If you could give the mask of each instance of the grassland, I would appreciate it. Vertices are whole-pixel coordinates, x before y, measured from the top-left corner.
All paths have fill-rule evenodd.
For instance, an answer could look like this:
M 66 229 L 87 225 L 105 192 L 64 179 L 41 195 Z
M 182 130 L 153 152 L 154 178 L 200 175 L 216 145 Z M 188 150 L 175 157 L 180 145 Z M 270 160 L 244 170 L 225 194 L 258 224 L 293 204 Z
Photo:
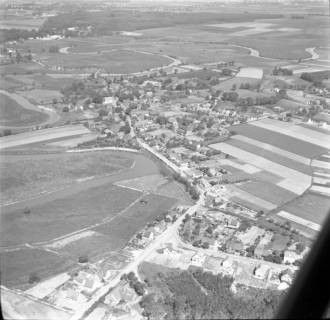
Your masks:
M 5 126 L 10 127 L 15 126 L 23 126 L 36 125 L 42 123 L 49 117 L 45 114 L 37 111 L 24 108 L 14 100 L 4 94 L 0 93 L 0 126 Z
M 129 189 L 125 189 L 109 184 L 103 185 L 78 192 L 72 192 L 72 188 L 66 191 L 67 195 L 60 198 L 52 199 L 46 202 L 41 199 L 35 199 L 34 204 L 29 207 L 31 211 L 29 214 L 24 214 L 24 209 L 14 207 L 14 209 L 6 207 L 2 209 L 2 246 L 7 246 L 16 245 L 27 242 L 31 243 L 50 240 L 78 230 L 84 228 L 101 221 L 102 219 L 116 215 L 119 211 L 124 210 L 128 205 L 139 197 L 140 193 Z M 112 196 L 105 197 L 105 193 Z
M 92 178 L 114 173 L 124 168 L 127 168 L 132 165 L 133 161 L 121 156 L 117 156 L 110 152 L 95 152 L 83 154 L 61 153 L 56 154 L 17 156 L 7 156 L 3 158 L 0 164 L 0 170 L 1 174 L 0 181 L 1 202 L 16 201 L 35 196 L 42 192 L 46 192 L 50 190 L 62 189 L 71 184 L 85 178 Z
M 24 248 L 16 251 L 4 252 L 0 254 L 1 260 L 1 284 L 10 287 L 15 287 L 19 285 L 28 283 L 30 274 L 34 272 L 42 279 L 53 274 L 59 273 L 73 262 L 65 261 L 64 257 L 39 249 Z
M 274 146 L 278 148 L 283 149 L 296 154 L 309 158 L 315 157 L 319 155 L 327 152 L 327 149 L 304 141 L 299 139 L 288 136 L 278 132 L 274 133 L 273 131 L 263 128 L 255 126 L 248 124 L 241 124 L 243 125 L 232 126 L 231 129 L 234 132 L 239 134 Z
M 59 101 L 63 96 L 60 92 L 56 90 L 42 89 L 32 89 L 34 90 L 20 92 L 22 93 L 20 94 L 33 103 L 38 104 L 48 104 L 52 103 L 53 99 L 57 99 Z
M 42 61 L 48 66 L 60 66 L 75 69 L 75 68 L 82 69 L 90 67 L 93 68 L 101 68 L 110 73 L 128 73 L 141 71 L 156 67 L 168 65 L 171 61 L 167 58 L 157 55 L 153 55 L 127 50 L 114 50 L 114 51 L 97 54 L 57 54 L 47 55 L 49 56 Z

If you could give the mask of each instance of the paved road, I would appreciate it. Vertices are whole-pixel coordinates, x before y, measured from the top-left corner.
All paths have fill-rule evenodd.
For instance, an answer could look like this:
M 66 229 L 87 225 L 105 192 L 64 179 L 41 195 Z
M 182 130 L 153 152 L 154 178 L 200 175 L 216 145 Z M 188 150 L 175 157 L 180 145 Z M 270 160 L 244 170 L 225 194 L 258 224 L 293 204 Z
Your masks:
M 142 262 L 156 249 L 163 243 L 166 243 L 176 232 L 183 220 L 185 215 L 182 215 L 176 220 L 174 224 L 170 226 L 160 235 L 146 248 L 130 263 L 112 280 L 104 286 L 97 291 L 93 296 L 91 300 L 86 303 L 81 305 L 81 307 L 69 320 L 79 320 L 103 297 L 119 282 L 122 275 L 131 272 L 131 271 L 136 272 L 138 265 Z M 186 213 L 192 214 L 201 207 L 204 203 L 204 198 L 202 195 L 194 206 L 190 207 Z

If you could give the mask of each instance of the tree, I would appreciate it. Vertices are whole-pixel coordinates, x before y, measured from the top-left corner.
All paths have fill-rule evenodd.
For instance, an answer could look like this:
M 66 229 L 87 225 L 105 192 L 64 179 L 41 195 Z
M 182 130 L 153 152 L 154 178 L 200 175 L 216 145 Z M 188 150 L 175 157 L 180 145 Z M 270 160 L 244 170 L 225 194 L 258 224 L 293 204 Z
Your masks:
M 29 282 L 30 284 L 35 283 L 40 281 L 40 277 L 35 273 L 31 273 L 29 276 Z
M 58 53 L 59 51 L 59 47 L 55 45 L 51 46 L 49 48 L 49 53 Z
M 300 242 L 296 244 L 296 249 L 299 254 L 303 252 L 305 249 L 305 245 L 301 242 Z
M 81 263 L 87 263 L 89 260 L 87 255 L 81 255 L 80 257 L 79 255 L 78 262 Z
M 21 62 L 22 58 L 22 56 L 18 50 L 16 50 L 16 61 L 17 63 Z
M 69 107 L 68 106 L 64 106 L 62 109 L 62 112 L 69 112 Z
M 25 207 L 24 211 L 22 212 L 26 215 L 30 214 L 31 211 L 29 207 Z

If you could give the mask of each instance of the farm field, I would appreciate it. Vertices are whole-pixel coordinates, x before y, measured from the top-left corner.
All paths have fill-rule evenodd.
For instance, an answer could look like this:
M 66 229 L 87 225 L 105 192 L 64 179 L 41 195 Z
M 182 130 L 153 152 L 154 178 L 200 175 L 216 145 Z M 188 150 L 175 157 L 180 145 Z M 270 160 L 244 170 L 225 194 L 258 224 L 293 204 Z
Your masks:
M 47 114 L 34 110 L 25 108 L 16 101 L 10 97 L 0 92 L 0 126 L 10 127 L 23 126 L 31 126 L 39 124 L 45 122 L 48 118 Z
M 251 85 L 251 86 L 255 86 L 259 84 L 262 81 L 260 80 L 255 78 L 241 77 L 236 77 L 238 76 L 235 77 L 221 82 L 217 85 L 213 87 L 216 89 L 224 90 L 228 91 L 229 90 L 234 86 L 232 85 L 236 85 L 236 87 L 240 87 L 241 84 L 245 84 L 247 83 Z
M 278 206 L 277 205 L 269 201 L 265 200 L 260 196 L 256 196 L 249 192 L 244 191 L 244 190 L 237 187 L 238 186 L 229 185 L 227 188 L 230 193 L 230 197 L 232 200 L 244 205 L 245 202 L 249 203 L 248 207 L 253 209 L 256 208 L 262 208 L 262 210 L 269 211 L 274 209 Z M 251 205 L 254 204 L 255 206 Z
M 56 90 L 42 89 L 35 89 L 33 90 L 32 90 L 20 92 L 21 95 L 33 103 L 38 104 L 48 104 L 52 103 L 53 99 L 57 99 L 59 102 L 63 96 L 60 92 Z
M 90 153 L 64 153 L 40 154 L 20 156 L 3 156 L 0 165 L 0 170 L 1 174 L 0 181 L 1 203 L 20 200 L 27 198 L 32 197 L 50 190 L 62 189 L 73 183 L 77 183 L 84 180 L 114 173 L 124 168 L 128 168 L 133 164 L 133 160 L 110 152 L 102 151 Z
M 2 149 L 11 148 L 24 145 L 38 143 L 51 140 L 67 137 L 90 133 L 89 129 L 81 125 L 68 125 L 66 126 L 58 127 L 28 132 L 23 133 L 10 136 L 2 137 L 0 139 L 0 150 Z
M 125 208 L 140 196 L 140 192 L 107 184 L 74 193 L 67 191 L 68 195 L 60 198 L 50 200 L 44 203 L 38 199 L 34 199 L 34 205 L 29 206 L 30 214 L 24 214 L 24 208 L 12 208 L 8 206 L 2 208 L 1 240 L 2 246 L 11 246 L 26 243 L 31 243 L 50 240 L 78 230 L 99 222 L 105 218 L 112 217 Z M 104 194 L 110 194 L 111 196 L 105 198 Z
M 146 191 L 151 192 L 156 191 L 157 188 L 168 181 L 166 179 L 164 176 L 157 174 L 154 175 L 145 176 L 141 177 L 127 180 L 119 181 L 115 184 L 122 187 L 124 187 L 134 189 L 141 191 Z
M 159 195 L 160 195 L 176 199 L 178 199 L 180 205 L 191 205 L 194 203 L 184 190 L 184 187 L 178 184 L 177 182 L 173 181 L 168 181 L 168 182 L 158 187 L 155 193 Z
M 307 166 L 310 166 L 311 159 L 304 157 L 288 151 L 281 149 L 269 144 L 253 139 L 247 137 L 242 135 L 234 135 L 230 137 L 233 140 L 237 140 L 241 142 L 246 143 L 246 145 L 252 145 L 263 149 L 264 150 L 269 151 L 276 154 L 287 158 L 303 164 Z
M 115 51 L 97 54 L 54 54 L 44 59 L 43 62 L 48 66 L 61 66 L 74 69 L 77 68 L 83 69 L 89 67 L 101 68 L 110 73 L 129 73 L 141 71 L 156 67 L 164 66 L 170 64 L 171 60 L 158 55 L 146 54 L 145 53 L 127 50 L 113 50 Z
M 317 195 L 313 193 L 307 193 L 302 196 L 294 200 L 285 206 L 281 207 L 281 210 L 283 210 L 302 218 L 322 225 L 327 217 L 328 216 L 330 207 L 329 202 L 329 198 L 325 197 L 326 196 Z
M 69 177 L 79 182 L 72 187 L 61 190 L 32 199 L 1 207 L 1 245 L 4 257 L 1 269 L 6 268 L 6 273 L 1 275 L 6 278 L 6 284 L 11 287 L 26 286 L 30 273 L 35 272 L 43 279 L 69 269 L 75 266 L 80 255 L 86 254 L 90 259 L 94 259 L 110 252 L 121 250 L 130 238 L 147 223 L 165 212 L 177 203 L 181 203 L 181 199 L 155 194 L 147 194 L 134 190 L 117 186 L 112 183 L 119 181 L 126 181 L 137 178 L 147 186 L 151 184 L 149 177 L 158 177 L 164 179 L 160 174 L 160 166 L 142 154 L 110 151 L 97 152 L 24 155 L 5 155 L 8 162 L 20 163 L 19 171 L 24 169 L 23 163 L 29 160 L 35 162 L 34 169 L 41 166 L 45 172 L 49 169 L 51 174 L 45 178 L 41 171 L 40 175 L 47 181 L 54 176 L 59 182 Z M 36 173 L 30 172 L 25 179 L 28 186 Z M 26 248 L 20 244 L 35 244 L 39 249 Z M 16 251 L 7 251 L 7 246 L 18 246 Z M 60 167 L 64 162 L 68 172 L 62 172 Z M 22 213 L 27 206 L 30 210 L 29 214 Z M 101 177 L 91 179 L 95 175 Z M 146 201 L 140 203 L 141 198 Z M 27 260 L 26 264 L 20 262 Z M 30 255 L 29 250 L 34 250 Z M 83 228 L 87 229 L 75 232 Z M 26 265 L 30 266 L 27 270 Z
M 113 250 L 117 249 L 123 246 L 136 232 L 144 227 L 146 223 L 161 215 L 175 205 L 177 201 L 176 199 L 166 197 L 153 194 L 149 194 L 142 198 L 146 203 L 137 202 L 132 206 L 128 208 L 125 212 L 110 222 L 94 228 L 93 230 L 109 237 L 113 247 Z
M 328 150 L 327 148 L 315 145 L 310 143 L 284 134 L 279 132 L 274 133 L 273 131 L 263 128 L 249 124 L 234 125 L 230 129 L 237 134 L 262 142 L 290 152 L 308 158 L 312 158 L 327 152 Z
M 53 274 L 59 273 L 66 269 L 73 261 L 67 261 L 62 257 L 51 252 L 40 249 L 23 248 L 18 250 L 7 252 L 3 252 L 0 254 L 1 260 L 1 283 L 8 287 L 15 287 L 18 285 L 28 282 L 30 274 L 34 272 L 43 279 Z
M 238 186 L 240 189 L 252 194 L 277 205 L 282 205 L 287 202 L 295 198 L 297 195 L 294 193 L 279 187 L 273 184 L 261 181 L 250 181 L 252 182 L 243 183 Z
M 284 122 L 267 118 L 261 120 L 250 122 L 251 125 L 257 126 L 275 132 L 284 134 L 310 143 L 316 145 L 330 149 L 330 135 L 320 133 L 297 125 L 293 125 L 289 123 Z
M 311 177 L 308 175 L 279 164 L 264 158 L 264 157 L 256 155 L 250 152 L 245 151 L 237 147 L 235 147 L 227 143 L 220 143 L 210 146 L 215 149 L 219 150 L 232 156 L 247 162 L 248 163 L 252 163 L 259 168 L 270 172 L 274 174 L 281 175 L 285 180 L 279 183 L 280 186 L 296 193 L 300 194 L 306 190 L 310 186 L 311 182 Z
M 296 161 L 268 150 L 263 149 L 261 146 L 254 145 L 241 141 L 237 139 L 231 139 L 226 141 L 228 144 L 241 149 L 259 156 L 284 166 L 303 173 L 308 174 L 312 173 L 310 166 Z M 258 163 L 254 164 L 258 166 Z
M 251 68 L 241 68 L 239 72 L 237 73 L 236 77 L 241 78 L 245 78 L 260 79 L 258 80 L 262 79 L 263 75 L 263 70 L 259 68 L 253 68 L 249 67 Z

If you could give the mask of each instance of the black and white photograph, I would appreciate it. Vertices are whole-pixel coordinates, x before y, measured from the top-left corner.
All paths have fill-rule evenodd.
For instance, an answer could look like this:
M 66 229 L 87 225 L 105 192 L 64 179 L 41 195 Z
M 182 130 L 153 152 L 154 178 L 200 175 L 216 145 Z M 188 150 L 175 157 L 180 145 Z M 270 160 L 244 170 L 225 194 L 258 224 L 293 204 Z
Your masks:
M 241 319 L 330 319 L 330 0 L 0 0 L 0 317 L 7 320 L 176 320 Z

